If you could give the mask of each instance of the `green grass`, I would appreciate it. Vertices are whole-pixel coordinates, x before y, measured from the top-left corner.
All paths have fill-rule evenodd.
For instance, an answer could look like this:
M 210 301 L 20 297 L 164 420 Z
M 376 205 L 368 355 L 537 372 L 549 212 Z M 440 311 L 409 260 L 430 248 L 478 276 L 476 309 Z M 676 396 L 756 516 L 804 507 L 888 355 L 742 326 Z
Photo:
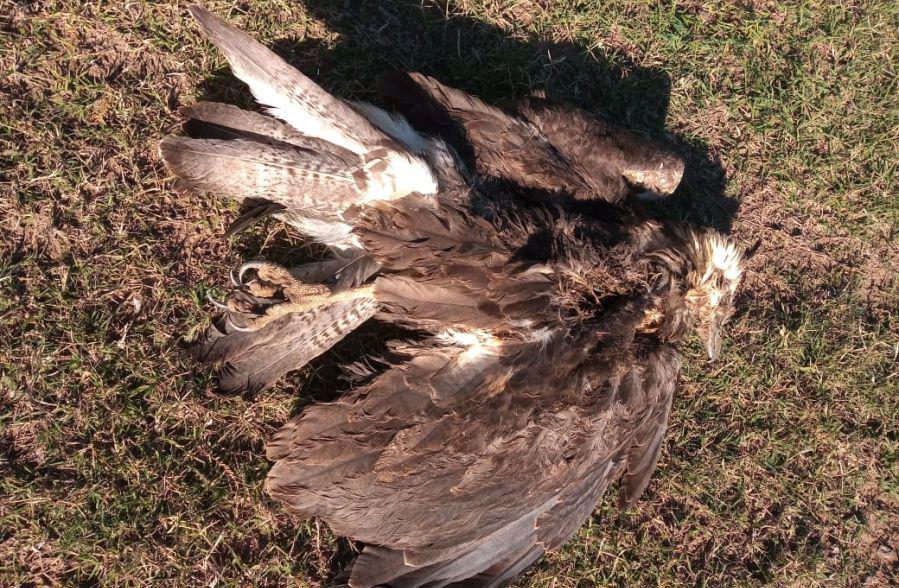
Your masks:
M 690 168 L 679 202 L 689 217 L 728 228 L 744 243 L 764 240 L 750 267 L 724 356 L 712 365 L 692 346 L 660 466 L 639 506 L 621 516 L 607 499 L 573 542 L 542 560 L 519 584 L 523 586 L 662 585 L 890 586 L 899 573 L 897 460 L 899 319 L 899 205 L 897 201 L 899 10 L 892 2 L 803 2 L 501 1 L 253 2 L 211 4 L 341 96 L 370 97 L 374 77 L 390 68 L 418 69 L 495 101 L 542 88 L 679 146 Z M 0 0 L 0 585 L 44 584 L 317 585 L 351 556 L 351 548 L 314 522 L 297 523 L 263 493 L 265 439 L 330 379 L 338 351 L 273 390 L 251 397 L 218 395 L 211 377 L 185 356 L 179 343 L 204 324 L 206 291 L 223 287 L 229 269 L 246 257 L 303 255 L 302 243 L 274 222 L 228 243 L 221 234 L 237 212 L 233 205 L 174 192 L 155 150 L 159 138 L 178 129 L 177 108 L 205 96 L 249 105 L 249 95 L 187 18 L 184 7 L 166 3 L 49 1 L 29 4 Z

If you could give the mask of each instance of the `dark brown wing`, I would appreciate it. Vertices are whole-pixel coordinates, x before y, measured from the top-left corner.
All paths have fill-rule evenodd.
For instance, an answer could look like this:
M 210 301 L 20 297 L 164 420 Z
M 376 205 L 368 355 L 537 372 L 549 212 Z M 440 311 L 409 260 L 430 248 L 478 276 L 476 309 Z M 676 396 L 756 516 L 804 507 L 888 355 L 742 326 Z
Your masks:
M 379 79 L 379 91 L 386 100 L 407 118 L 418 129 L 428 134 L 439 136 L 454 147 L 468 167 L 483 175 L 511 181 L 521 186 L 551 193 L 567 192 L 580 197 L 592 198 L 596 195 L 589 192 L 589 187 L 563 156 L 528 123 L 462 91 L 445 86 L 433 78 L 417 73 L 395 72 Z
M 684 171 L 684 161 L 671 149 L 606 121 L 574 105 L 538 98 L 528 98 L 515 102 L 513 107 L 518 116 L 532 124 L 561 155 L 574 164 L 597 194 L 624 196 L 622 180 L 640 189 L 651 191 L 660 195 L 668 195 L 678 187 Z
M 392 206 L 370 208 L 354 229 L 368 254 L 387 270 L 375 281 L 375 294 L 382 306 L 382 318 L 431 331 L 449 326 L 492 329 L 526 320 L 532 330 L 558 321 L 558 312 L 552 312 L 552 299 L 559 286 L 548 276 L 549 269 L 539 265 L 515 260 L 513 245 L 502 238 L 496 227 L 447 201 L 437 204 L 421 199 L 407 199 Z
M 334 404 L 313 406 L 285 427 L 270 444 L 267 455 L 277 461 L 266 484 L 271 494 L 296 512 L 322 517 L 338 533 L 378 547 L 368 547 L 349 569 L 349 586 L 503 585 L 548 549 L 561 545 L 581 525 L 607 487 L 631 461 L 639 435 L 660 401 L 667 402 L 667 383 L 646 374 L 669 374 L 670 353 L 653 351 L 635 355 L 617 342 L 603 355 L 588 358 L 577 344 L 552 352 L 534 352 L 539 343 L 455 339 L 437 338 L 421 346 L 396 348 L 395 366 Z M 580 366 L 590 365 L 590 378 L 582 377 Z M 630 310 L 629 323 L 635 325 L 638 314 Z
M 646 369 L 642 388 L 647 396 L 633 404 L 640 407 L 642 414 L 639 425 L 634 432 L 632 445 L 628 451 L 619 502 L 623 508 L 632 506 L 643 493 L 656 466 L 667 425 L 681 367 L 681 358 L 673 347 L 666 346 L 659 349 L 657 353 L 649 356 L 645 362 Z
M 357 562 L 352 569 L 352 585 L 422 585 L 442 579 L 461 580 L 481 572 L 511 552 L 525 549 L 537 541 L 533 531 L 540 516 L 550 509 L 568 482 L 577 476 L 583 459 L 609 459 L 611 451 L 589 452 L 586 431 L 595 430 L 590 418 L 579 412 L 530 414 L 535 407 L 526 401 L 530 393 L 539 394 L 546 383 L 526 382 L 532 375 L 519 374 L 514 396 L 508 384 L 508 348 L 502 354 L 439 346 L 411 351 L 407 362 L 387 371 L 370 385 L 335 404 L 312 408 L 278 435 L 269 448 L 269 457 L 279 460 L 269 475 L 268 490 L 295 512 L 323 517 L 337 533 L 403 553 L 402 568 Z M 411 573 L 416 580 L 397 578 Z M 566 455 L 573 456 L 575 463 L 566 462 Z

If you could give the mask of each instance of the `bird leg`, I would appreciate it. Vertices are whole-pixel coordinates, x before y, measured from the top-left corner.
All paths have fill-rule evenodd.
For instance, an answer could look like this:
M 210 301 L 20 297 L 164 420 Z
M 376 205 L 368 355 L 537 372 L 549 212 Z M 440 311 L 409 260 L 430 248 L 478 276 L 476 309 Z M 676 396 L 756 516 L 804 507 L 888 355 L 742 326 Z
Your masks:
M 258 298 L 274 298 L 280 294 L 283 300 L 265 307 L 261 314 L 250 322 L 249 326 L 241 327 L 232 324 L 237 330 L 258 331 L 276 319 L 291 314 L 313 310 L 338 302 L 371 295 L 372 286 L 368 285 L 353 289 L 334 293 L 329 287 L 323 284 L 308 283 L 295 278 L 287 268 L 276 264 L 264 262 L 248 262 L 240 268 L 237 279 L 238 283 L 246 287 L 250 294 Z M 245 284 L 242 277 L 251 269 L 256 271 L 257 278 Z
M 272 298 L 280 291 L 288 303 L 296 303 L 309 298 L 315 299 L 330 294 L 330 289 L 322 284 L 312 284 L 301 281 L 294 277 L 287 268 L 276 264 L 265 262 L 248 262 L 241 267 L 238 276 L 238 281 L 242 283 L 244 274 L 251 269 L 256 271 L 257 279 L 245 284 L 254 296 Z

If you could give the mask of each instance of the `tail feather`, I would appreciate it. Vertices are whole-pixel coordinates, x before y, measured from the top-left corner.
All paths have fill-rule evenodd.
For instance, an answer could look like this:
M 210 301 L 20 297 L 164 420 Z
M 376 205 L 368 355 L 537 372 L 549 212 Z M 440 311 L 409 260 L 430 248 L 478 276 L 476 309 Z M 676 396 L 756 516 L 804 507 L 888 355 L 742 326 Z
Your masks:
M 370 144 L 387 138 L 347 104 L 329 94 L 307 77 L 245 33 L 237 29 L 199 5 L 193 5 L 189 9 L 208 37 L 224 54 L 236 76 L 249 85 L 251 91 L 259 102 L 269 107 L 270 112 L 288 123 L 303 134 L 323 139 L 359 154 L 366 152 Z
M 166 137 L 160 144 L 161 153 L 169 168 L 195 191 L 216 193 L 241 201 L 247 198 L 263 199 L 303 213 L 306 217 L 339 220 L 339 213 L 364 198 L 370 189 L 359 159 L 354 165 L 333 152 L 303 149 L 287 144 L 267 144 L 245 139 L 194 139 L 187 137 Z
M 248 325 L 279 301 L 254 295 L 246 288 L 236 290 L 229 302 L 229 310 L 217 318 L 204 334 L 194 344 L 193 352 L 199 360 L 219 366 L 219 387 L 226 392 L 260 391 L 270 386 L 286 373 L 299 369 L 332 347 L 376 313 L 378 304 L 370 293 L 362 292 L 357 296 L 335 296 L 331 299 L 326 298 L 316 307 L 284 315 L 266 324 L 257 330 L 251 330 L 237 325 Z M 322 278 L 345 265 L 340 259 L 301 267 L 294 275 Z
M 246 207 L 238 218 L 234 220 L 223 235 L 227 237 L 237 234 L 241 232 L 265 218 L 278 215 L 284 212 L 285 208 L 283 205 L 262 200 L 252 199 L 245 199 L 243 203 Z

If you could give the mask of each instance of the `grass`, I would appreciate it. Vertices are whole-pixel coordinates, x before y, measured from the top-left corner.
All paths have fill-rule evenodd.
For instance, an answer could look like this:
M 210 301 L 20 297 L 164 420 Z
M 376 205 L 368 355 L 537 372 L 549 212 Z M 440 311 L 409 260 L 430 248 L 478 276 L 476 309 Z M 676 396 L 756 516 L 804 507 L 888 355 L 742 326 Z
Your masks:
M 621 516 L 607 499 L 567 547 L 546 557 L 519 582 L 519 586 L 678 585 L 888 586 L 899 574 L 899 489 L 897 485 L 899 310 L 899 206 L 897 200 L 899 9 L 892 2 L 502 1 L 262 2 L 211 4 L 342 96 L 370 97 L 373 78 L 391 68 L 419 69 L 494 101 L 542 88 L 675 144 L 688 160 L 689 173 L 678 200 L 683 215 L 730 229 L 744 244 L 763 239 L 748 275 L 723 358 L 709 365 L 692 346 L 659 468 L 639 506 Z M 52 0 L 28 4 L 0 0 L 0 585 L 320 585 L 352 552 L 315 521 L 297 523 L 263 493 L 265 438 L 331 379 L 330 367 L 348 351 L 332 352 L 309 370 L 256 397 L 221 396 L 208 374 L 185 357 L 179 344 L 204 324 L 206 291 L 224 285 L 228 269 L 247 257 L 305 255 L 302 243 L 274 222 L 228 243 L 221 234 L 237 212 L 232 204 L 176 193 L 155 151 L 159 138 L 178 129 L 177 108 L 205 96 L 248 105 L 248 94 L 188 19 L 183 4 Z

